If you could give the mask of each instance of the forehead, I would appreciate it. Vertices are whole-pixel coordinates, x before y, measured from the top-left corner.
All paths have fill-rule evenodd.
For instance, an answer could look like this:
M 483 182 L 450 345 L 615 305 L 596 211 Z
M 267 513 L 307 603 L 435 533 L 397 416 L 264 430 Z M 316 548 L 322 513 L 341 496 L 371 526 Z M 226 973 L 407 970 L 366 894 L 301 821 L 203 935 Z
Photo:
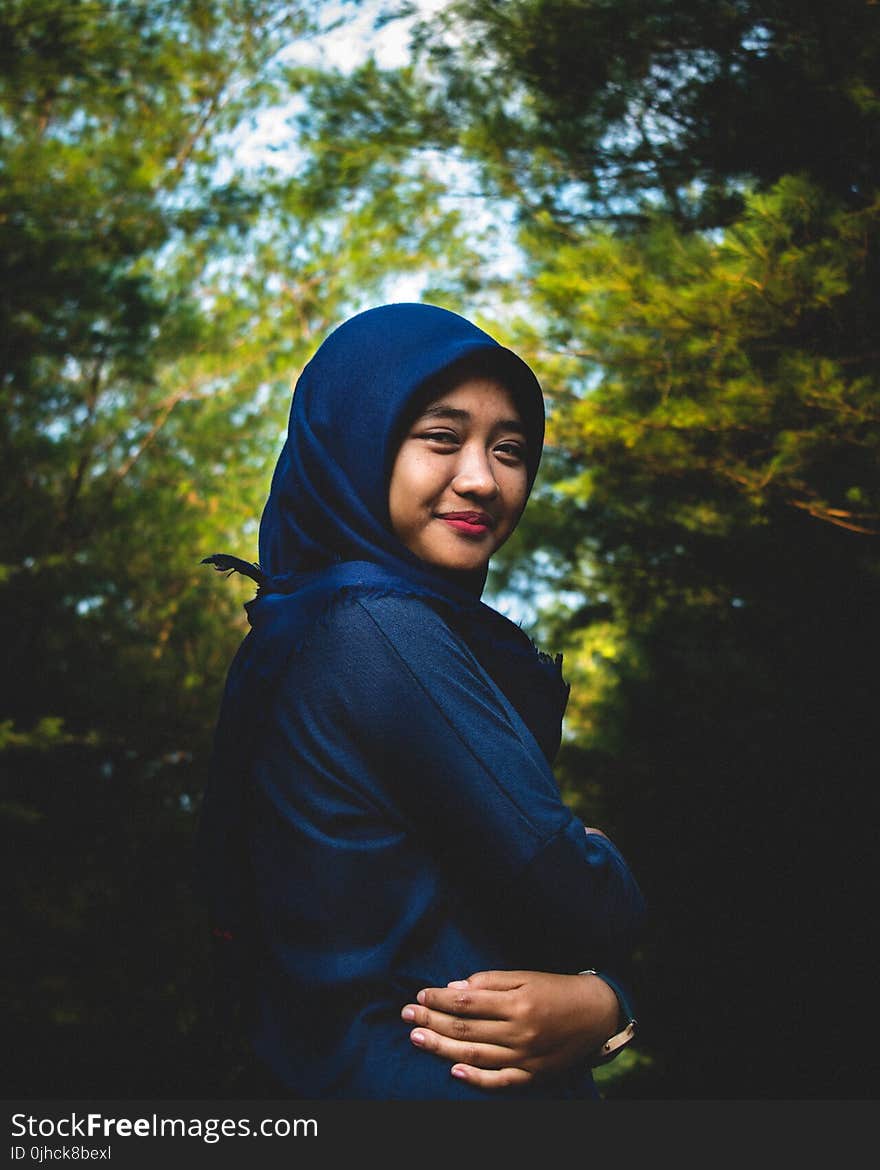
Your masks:
M 418 416 L 437 415 L 445 411 L 469 416 L 475 419 L 511 422 L 522 429 L 522 417 L 512 394 L 505 385 L 496 379 L 485 377 L 470 377 L 426 399 L 419 409 Z

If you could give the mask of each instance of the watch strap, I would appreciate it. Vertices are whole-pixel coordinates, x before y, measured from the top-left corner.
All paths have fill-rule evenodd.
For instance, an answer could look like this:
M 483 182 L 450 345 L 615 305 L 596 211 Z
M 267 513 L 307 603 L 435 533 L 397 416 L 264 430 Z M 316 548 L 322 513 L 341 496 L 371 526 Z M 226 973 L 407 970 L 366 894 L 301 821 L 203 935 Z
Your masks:
M 594 1065 L 604 1063 L 612 1058 L 634 1038 L 637 1025 L 628 997 L 621 986 L 613 979 L 603 972 L 593 969 L 578 971 L 578 975 L 594 975 L 600 978 L 609 985 L 617 997 L 622 1017 L 627 1021 L 622 1029 L 607 1039 L 597 1051 L 592 1061 Z

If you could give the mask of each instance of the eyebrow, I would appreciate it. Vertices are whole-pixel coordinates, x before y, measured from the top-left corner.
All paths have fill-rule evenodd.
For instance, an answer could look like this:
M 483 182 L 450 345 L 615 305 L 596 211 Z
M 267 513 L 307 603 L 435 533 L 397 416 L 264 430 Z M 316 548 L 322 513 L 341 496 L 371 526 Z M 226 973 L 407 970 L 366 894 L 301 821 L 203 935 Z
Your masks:
M 437 403 L 428 407 L 421 412 L 416 421 L 431 418 L 446 418 L 469 423 L 472 417 L 470 412 L 441 403 Z M 525 428 L 521 420 L 513 418 L 499 420 L 493 429 L 500 430 L 511 430 L 525 436 Z

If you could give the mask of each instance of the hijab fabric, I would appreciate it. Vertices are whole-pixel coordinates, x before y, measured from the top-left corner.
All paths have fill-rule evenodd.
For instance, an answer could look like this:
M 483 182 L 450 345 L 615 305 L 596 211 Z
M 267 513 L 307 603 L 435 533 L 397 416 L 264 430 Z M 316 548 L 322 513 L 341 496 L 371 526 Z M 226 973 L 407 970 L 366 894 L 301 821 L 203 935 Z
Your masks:
M 367 561 L 414 580 L 455 593 L 457 588 L 478 596 L 486 578 L 439 573 L 418 559 L 392 533 L 388 509 L 388 488 L 403 416 L 418 390 L 437 373 L 471 359 L 485 375 L 496 377 L 509 388 L 523 414 L 529 442 L 529 490 L 537 472 L 544 432 L 543 400 L 537 380 L 526 364 L 460 315 L 435 306 L 415 303 L 384 306 L 363 312 L 341 325 L 328 337 L 305 368 L 295 387 L 286 441 L 277 464 L 261 524 L 259 541 L 260 567 L 287 593 L 286 579 L 299 573 L 342 561 Z
M 221 553 L 205 559 L 219 569 L 241 571 L 258 582 L 257 596 L 245 606 L 251 628 L 230 668 L 215 739 L 213 775 L 205 798 L 200 829 L 201 877 L 224 933 L 243 921 L 240 874 L 233 862 L 246 799 L 248 763 L 271 705 L 274 681 L 311 632 L 343 597 L 392 594 L 419 598 L 439 610 L 518 710 L 549 760 L 556 754 L 568 688 L 561 677 L 561 655 L 554 660 L 540 653 L 521 628 L 480 600 L 487 573 L 445 570 L 418 559 L 394 534 L 387 509 L 391 468 L 409 415 L 438 376 L 477 375 L 498 379 L 511 393 L 526 426 L 529 492 L 537 474 L 544 434 L 544 406 L 539 383 L 525 362 L 471 322 L 447 309 L 419 303 L 396 303 L 369 309 L 344 322 L 328 336 L 305 367 L 294 389 L 287 436 L 275 469 L 260 525 L 258 566 Z

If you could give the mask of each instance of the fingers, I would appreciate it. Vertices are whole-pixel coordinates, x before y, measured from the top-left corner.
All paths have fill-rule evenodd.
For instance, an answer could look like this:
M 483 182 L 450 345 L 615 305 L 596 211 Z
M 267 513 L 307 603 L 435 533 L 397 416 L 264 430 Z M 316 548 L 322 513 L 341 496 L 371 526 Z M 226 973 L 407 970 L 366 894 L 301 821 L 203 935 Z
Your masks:
M 433 1010 L 460 1016 L 488 1019 L 508 1019 L 511 1012 L 509 993 L 518 989 L 523 981 L 524 972 L 512 971 L 488 971 L 476 973 L 465 980 L 451 982 L 446 988 L 426 988 L 417 994 L 418 1003 Z
M 506 1049 L 509 1058 L 511 1054 L 514 1031 L 509 1021 L 481 1017 L 473 1017 L 434 1010 L 420 1004 L 407 1004 L 401 1012 L 401 1018 L 422 1030 L 426 1029 L 441 1036 L 464 1043 L 492 1044 Z
M 474 973 L 461 983 L 472 989 L 493 990 L 498 991 L 513 990 L 521 986 L 529 972 L 518 970 L 489 970 Z M 459 986 L 459 981 L 448 986 Z
M 455 1064 L 451 1071 L 453 1076 L 479 1088 L 490 1090 L 497 1090 L 526 1084 L 534 1079 L 532 1074 L 524 1069 L 516 1067 L 507 1067 L 499 1069 L 485 1069 L 465 1064 Z
M 456 1040 L 424 1027 L 419 1027 L 410 1032 L 410 1040 L 420 1050 L 431 1053 L 455 1064 L 486 1070 L 501 1070 L 511 1065 L 513 1055 L 510 1049 L 489 1043 Z
M 463 989 L 453 988 L 429 988 L 419 992 L 417 998 L 419 1004 L 410 1006 L 420 1006 L 430 1010 L 464 1018 L 489 1020 L 506 1018 L 505 1005 L 502 992 L 474 990 L 468 987 Z

